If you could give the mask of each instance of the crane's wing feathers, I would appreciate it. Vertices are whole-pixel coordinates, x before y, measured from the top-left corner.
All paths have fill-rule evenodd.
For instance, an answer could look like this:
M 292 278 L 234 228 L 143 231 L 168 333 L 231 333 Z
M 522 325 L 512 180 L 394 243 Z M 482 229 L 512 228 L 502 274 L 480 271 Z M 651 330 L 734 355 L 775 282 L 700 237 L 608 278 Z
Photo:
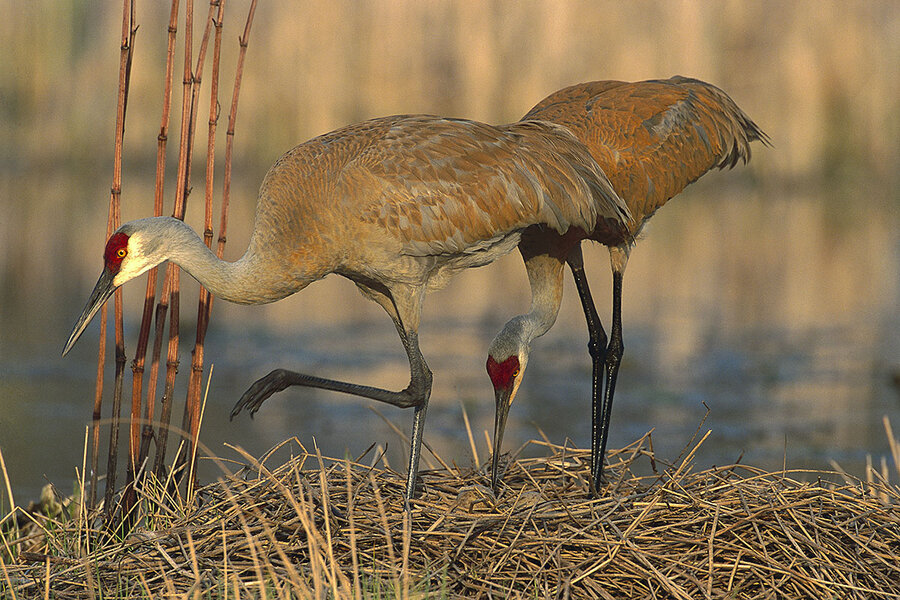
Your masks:
M 750 141 L 761 140 L 768 145 L 768 138 L 750 118 L 719 88 L 701 81 L 682 77 L 674 77 L 667 80 L 654 80 L 634 83 L 602 81 L 579 84 L 555 92 L 536 105 L 523 119 L 539 119 L 566 126 L 586 145 L 617 191 L 628 203 L 638 226 L 669 199 L 712 168 L 733 167 L 739 160 L 748 161 L 750 157 Z
M 473 121 L 422 116 L 407 116 L 375 120 L 384 128 L 378 138 L 354 154 L 342 170 L 340 187 L 355 192 L 343 196 L 355 204 L 359 219 L 393 235 L 400 244 L 402 253 L 416 256 L 476 252 L 494 243 L 498 237 L 540 222 L 562 233 L 575 226 L 589 231 L 600 217 L 626 222 L 627 209 L 585 147 L 562 127 L 542 122 L 524 122 L 498 128 Z

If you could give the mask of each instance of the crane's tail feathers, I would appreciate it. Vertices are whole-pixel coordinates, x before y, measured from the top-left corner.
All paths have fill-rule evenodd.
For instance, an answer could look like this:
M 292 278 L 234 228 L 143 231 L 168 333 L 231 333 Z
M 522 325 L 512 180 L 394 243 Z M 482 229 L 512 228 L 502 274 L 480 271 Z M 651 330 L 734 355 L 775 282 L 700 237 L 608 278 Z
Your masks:
M 726 92 L 714 85 L 695 79 L 675 75 L 670 81 L 688 87 L 690 91 L 688 102 L 693 109 L 704 114 L 703 121 L 715 124 L 714 133 L 718 136 L 720 145 L 724 150 L 719 161 L 715 166 L 720 169 L 733 168 L 740 161 L 747 165 L 751 157 L 751 142 L 759 141 L 768 147 L 772 146 L 770 138 L 732 99 Z M 706 131 L 700 133 L 705 139 Z
M 750 142 L 759 141 L 768 147 L 772 146 L 769 136 L 740 109 L 735 106 L 736 113 L 730 115 L 734 126 L 728 131 L 732 136 L 727 145 L 728 150 L 716 166 L 718 169 L 733 168 L 740 161 L 744 164 L 749 163 L 752 153 Z

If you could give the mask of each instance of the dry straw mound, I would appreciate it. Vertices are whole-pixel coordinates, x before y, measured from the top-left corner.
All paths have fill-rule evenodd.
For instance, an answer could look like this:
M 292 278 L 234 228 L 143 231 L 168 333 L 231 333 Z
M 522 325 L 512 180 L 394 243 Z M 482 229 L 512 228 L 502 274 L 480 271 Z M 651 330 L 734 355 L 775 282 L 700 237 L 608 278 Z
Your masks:
M 423 472 L 420 496 L 409 512 L 402 511 L 403 474 L 354 462 L 326 459 L 299 449 L 296 456 L 274 469 L 252 459 L 237 474 L 200 489 L 196 506 L 183 509 L 176 497 L 159 506 L 160 495 L 144 489 L 141 527 L 124 541 L 104 541 L 79 518 L 65 523 L 34 517 L 14 538 L 6 531 L 2 583 L 4 597 L 109 598 L 117 597 L 282 598 L 310 597 L 749 598 L 900 598 L 900 489 L 874 473 L 867 483 L 831 473 L 841 483 L 830 483 L 809 472 L 766 472 L 739 464 L 694 472 L 690 466 L 696 447 L 676 465 L 657 464 L 646 437 L 610 456 L 609 482 L 600 501 L 587 497 L 588 452 L 537 442 L 545 451 L 543 457 L 510 461 L 497 498 L 486 489 L 485 471 L 450 467 Z M 639 468 L 654 473 L 649 476 L 634 475 Z

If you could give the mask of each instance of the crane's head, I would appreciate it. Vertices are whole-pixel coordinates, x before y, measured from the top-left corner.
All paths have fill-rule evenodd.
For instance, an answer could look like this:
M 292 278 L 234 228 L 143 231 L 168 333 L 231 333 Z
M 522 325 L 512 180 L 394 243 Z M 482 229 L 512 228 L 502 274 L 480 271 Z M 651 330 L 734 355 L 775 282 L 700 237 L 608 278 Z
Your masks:
M 103 254 L 104 266 L 101 274 L 80 317 L 75 325 L 63 351 L 63 357 L 67 354 L 91 320 L 116 288 L 162 262 L 165 258 L 158 243 L 153 242 L 159 237 L 155 234 L 153 225 L 156 218 L 132 221 L 121 226 L 108 240 Z
M 487 360 L 486 368 L 494 388 L 496 404 L 492 464 L 492 487 L 496 490 L 498 479 L 498 467 L 503 435 L 510 407 L 515 397 L 522 380 L 528 359 L 528 346 L 508 335 L 507 327 L 495 339 L 491 346 Z

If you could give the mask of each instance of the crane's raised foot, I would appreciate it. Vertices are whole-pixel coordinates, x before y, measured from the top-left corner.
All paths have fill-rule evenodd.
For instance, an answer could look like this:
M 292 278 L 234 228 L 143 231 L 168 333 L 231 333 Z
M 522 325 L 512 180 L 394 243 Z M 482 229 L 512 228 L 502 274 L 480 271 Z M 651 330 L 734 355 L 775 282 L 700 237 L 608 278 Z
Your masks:
M 274 394 L 296 384 L 296 373 L 283 369 L 276 369 L 252 384 L 235 405 L 230 414 L 231 421 L 245 408 L 252 418 L 259 409 L 264 401 Z

